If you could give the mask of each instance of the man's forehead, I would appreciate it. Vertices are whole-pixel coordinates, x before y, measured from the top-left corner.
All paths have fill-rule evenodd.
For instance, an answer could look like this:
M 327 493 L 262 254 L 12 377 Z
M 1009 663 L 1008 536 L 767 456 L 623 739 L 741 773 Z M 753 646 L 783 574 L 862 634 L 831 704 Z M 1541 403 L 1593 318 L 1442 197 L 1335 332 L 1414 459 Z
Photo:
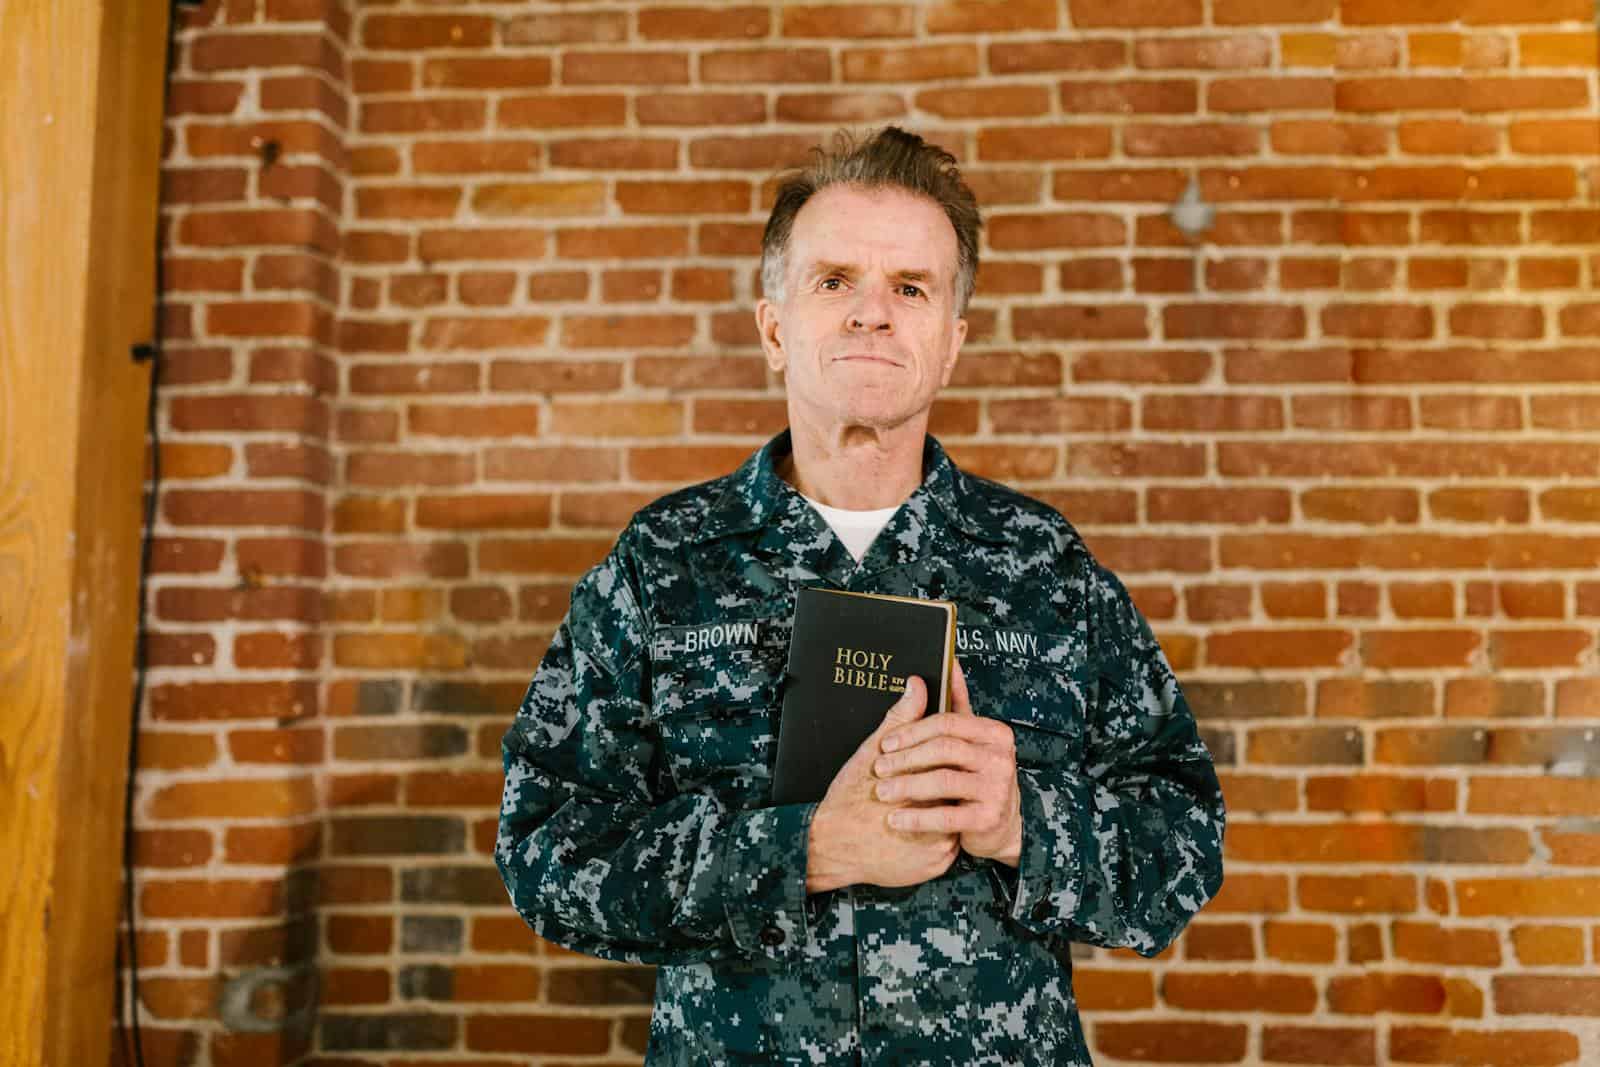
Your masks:
M 851 266 L 858 254 L 889 258 L 888 267 L 900 274 L 938 275 L 954 268 L 957 249 L 954 228 L 937 202 L 928 197 L 893 187 L 877 188 L 841 185 L 827 187 L 814 194 L 798 212 L 792 234 L 799 255 L 795 265 L 804 270 L 827 264 Z

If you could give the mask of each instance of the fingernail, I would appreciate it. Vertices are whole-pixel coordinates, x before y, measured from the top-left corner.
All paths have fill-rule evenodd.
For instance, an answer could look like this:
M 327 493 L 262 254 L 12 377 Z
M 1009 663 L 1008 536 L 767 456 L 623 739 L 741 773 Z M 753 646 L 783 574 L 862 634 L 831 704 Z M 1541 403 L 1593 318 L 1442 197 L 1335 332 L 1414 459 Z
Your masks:
M 885 758 L 880 758 L 875 761 L 873 768 L 874 774 L 880 777 L 885 777 L 891 772 L 891 761 Z
M 892 752 L 898 749 L 900 745 L 900 741 L 897 736 L 892 734 L 885 737 L 880 745 L 883 752 Z
M 900 812 L 895 812 L 890 814 L 888 821 L 890 826 L 897 829 L 905 827 L 909 817 Z
M 896 790 L 892 783 L 886 782 L 878 782 L 875 790 L 878 800 L 885 801 L 893 800 L 896 792 Z

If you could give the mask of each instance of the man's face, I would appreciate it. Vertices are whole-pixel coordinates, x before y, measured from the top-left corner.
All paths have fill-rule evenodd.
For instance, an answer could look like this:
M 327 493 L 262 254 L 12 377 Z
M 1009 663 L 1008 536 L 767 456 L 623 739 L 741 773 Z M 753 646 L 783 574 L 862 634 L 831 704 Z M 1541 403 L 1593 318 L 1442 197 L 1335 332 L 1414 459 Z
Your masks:
M 899 190 L 830 186 L 813 195 L 795 217 L 786 262 L 786 280 L 780 304 L 761 301 L 756 310 L 768 365 L 785 374 L 791 420 L 822 434 L 851 425 L 890 430 L 927 413 L 939 388 L 949 381 L 968 325 L 956 315 L 957 241 L 952 225 L 935 201 Z

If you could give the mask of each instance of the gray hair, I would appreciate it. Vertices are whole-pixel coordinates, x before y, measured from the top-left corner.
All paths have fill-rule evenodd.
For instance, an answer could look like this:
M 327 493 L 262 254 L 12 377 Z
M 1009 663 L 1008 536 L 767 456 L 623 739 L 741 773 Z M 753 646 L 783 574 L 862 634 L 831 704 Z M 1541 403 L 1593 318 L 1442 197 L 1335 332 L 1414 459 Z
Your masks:
M 843 130 L 836 135 L 833 151 L 814 147 L 810 165 L 784 174 L 762 240 L 761 279 L 765 298 L 777 302 L 783 297 L 788 247 L 795 218 L 812 195 L 831 185 L 859 186 L 868 189 L 897 189 L 934 200 L 952 224 L 957 241 L 956 315 L 963 315 L 973 294 L 978 263 L 978 238 L 982 223 L 975 195 L 962 179 L 954 155 L 898 127 L 888 126 L 859 141 Z

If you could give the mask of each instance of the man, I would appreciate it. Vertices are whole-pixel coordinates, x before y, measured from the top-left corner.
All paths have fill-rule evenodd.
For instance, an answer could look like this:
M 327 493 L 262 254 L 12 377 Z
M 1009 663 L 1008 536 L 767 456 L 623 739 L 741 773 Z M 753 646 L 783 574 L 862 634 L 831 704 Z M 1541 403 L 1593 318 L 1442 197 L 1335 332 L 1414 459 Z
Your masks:
M 540 935 L 598 957 L 660 964 L 648 1059 L 651 1064 L 1089 1064 L 1071 984 L 1070 940 L 1158 953 L 1220 886 L 1224 811 L 1213 767 L 1166 660 L 1117 579 L 1097 565 L 1067 522 L 1045 505 L 958 470 L 926 431 L 930 407 L 961 351 L 977 259 L 978 210 L 950 155 L 894 127 L 856 145 L 847 141 L 783 184 L 765 234 L 758 322 L 767 362 L 785 378 L 790 427 L 731 475 L 666 496 L 638 513 L 609 556 L 585 577 L 504 741 L 506 780 L 496 857 L 515 906 Z M 926 688 L 916 679 L 816 804 L 772 806 L 770 778 L 794 590 L 809 585 L 953 600 L 958 606 L 959 663 L 950 714 L 925 715 Z

